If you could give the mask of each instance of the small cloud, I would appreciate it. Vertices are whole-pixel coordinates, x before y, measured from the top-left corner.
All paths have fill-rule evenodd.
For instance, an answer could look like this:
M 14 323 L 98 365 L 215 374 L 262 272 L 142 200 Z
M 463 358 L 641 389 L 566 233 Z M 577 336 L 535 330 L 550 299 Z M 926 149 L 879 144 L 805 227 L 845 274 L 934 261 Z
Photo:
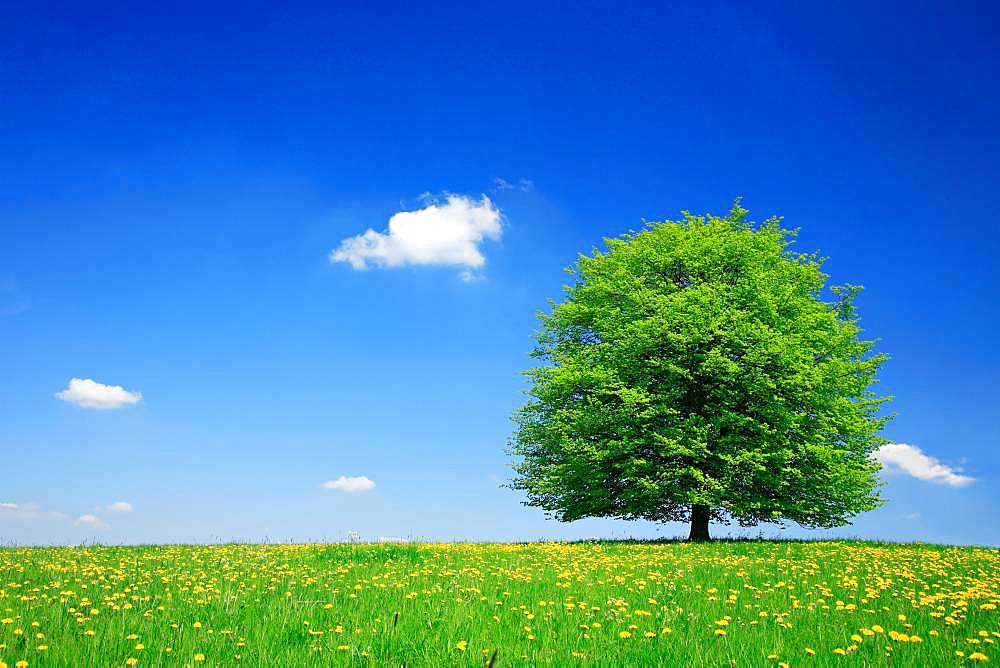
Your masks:
M 910 520 L 915 520 L 920 518 L 921 514 L 917 512 L 913 512 L 913 513 L 904 514 L 901 519 Z
M 81 407 L 99 409 L 115 409 L 125 405 L 136 404 L 142 400 L 142 393 L 126 391 L 123 387 L 103 384 L 90 379 L 70 378 L 66 389 L 56 393 L 55 397 L 63 401 L 74 403 Z
M 503 178 L 498 177 L 494 179 L 494 189 L 497 191 L 520 190 L 522 192 L 529 192 L 534 189 L 534 183 L 530 180 L 522 178 L 516 182 L 510 182 Z
M 106 505 L 98 507 L 98 511 L 116 513 L 125 513 L 133 511 L 133 506 L 131 503 L 124 501 L 117 501 Z
M 888 473 L 902 473 L 915 478 L 949 486 L 962 487 L 973 483 L 975 478 L 961 474 L 957 469 L 953 468 L 926 454 L 918 446 L 902 443 L 882 445 L 878 450 L 873 453 L 872 457 L 883 465 Z
M 81 515 L 76 521 L 75 524 L 76 526 L 102 530 L 110 529 L 109 525 L 94 514 L 88 514 Z
M 376 486 L 374 482 L 365 476 L 341 476 L 333 480 L 329 480 L 322 483 L 322 488 L 346 492 L 362 492 L 370 490 Z
M 467 196 L 448 194 L 443 203 L 430 198 L 424 207 L 415 211 L 400 211 L 390 217 L 386 231 L 380 232 L 370 229 L 359 235 L 345 239 L 329 256 L 331 263 L 347 262 L 356 270 L 363 270 L 371 266 L 391 268 L 409 265 L 450 265 L 464 268 L 461 275 L 464 281 L 484 265 L 486 260 L 480 248 L 484 239 L 499 239 L 502 233 L 501 213 L 485 194 L 477 201 Z
M 28 503 L 0 502 L 0 517 L 10 517 L 22 520 L 63 520 L 68 518 L 64 513 L 46 510 L 37 504 Z

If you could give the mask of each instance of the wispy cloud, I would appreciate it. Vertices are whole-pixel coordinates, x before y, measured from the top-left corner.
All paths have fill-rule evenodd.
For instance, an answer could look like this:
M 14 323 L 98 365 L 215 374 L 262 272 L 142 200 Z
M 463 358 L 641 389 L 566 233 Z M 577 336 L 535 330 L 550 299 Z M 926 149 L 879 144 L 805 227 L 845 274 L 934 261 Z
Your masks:
M 125 513 L 133 511 L 133 506 L 131 503 L 124 501 L 116 501 L 106 505 L 100 506 L 96 509 L 100 512 L 119 513 Z
M 68 518 L 64 513 L 47 510 L 38 504 L 30 503 L 17 503 L 16 502 L 0 502 L 0 519 L 4 517 L 23 520 L 64 520 Z
M 463 195 L 447 194 L 443 202 L 432 200 L 423 208 L 413 211 L 401 211 L 391 216 L 386 230 L 381 233 L 369 228 L 362 234 L 345 239 L 329 256 L 330 262 L 348 262 L 354 269 L 363 270 L 370 266 L 391 268 L 409 265 L 447 265 L 465 268 L 460 275 L 465 281 L 474 277 L 473 272 L 482 268 L 486 260 L 479 245 L 486 239 L 499 239 L 502 233 L 501 212 L 484 193 L 478 201 Z
M 127 405 L 139 403 L 142 399 L 141 393 L 128 391 L 122 387 L 103 384 L 90 379 L 71 378 L 66 388 L 56 393 L 55 398 L 86 408 L 101 409 L 115 409 Z
M 100 530 L 106 530 L 110 529 L 110 525 L 109 525 L 96 515 L 88 513 L 80 516 L 75 523 L 76 526 L 81 527 Z
M 342 476 L 335 479 L 326 481 L 322 483 L 322 488 L 346 492 L 362 492 L 370 490 L 376 486 L 374 482 L 365 476 Z
M 949 466 L 922 451 L 919 447 L 904 443 L 882 445 L 873 455 L 874 459 L 880 462 L 888 473 L 901 473 L 915 478 L 949 486 L 962 487 L 973 483 L 975 478 L 961 474 L 959 470 Z
M 494 178 L 494 189 L 497 191 L 501 191 L 518 190 L 522 192 L 531 192 L 534 188 L 534 183 L 528 179 L 522 178 L 515 182 L 512 182 L 500 177 Z

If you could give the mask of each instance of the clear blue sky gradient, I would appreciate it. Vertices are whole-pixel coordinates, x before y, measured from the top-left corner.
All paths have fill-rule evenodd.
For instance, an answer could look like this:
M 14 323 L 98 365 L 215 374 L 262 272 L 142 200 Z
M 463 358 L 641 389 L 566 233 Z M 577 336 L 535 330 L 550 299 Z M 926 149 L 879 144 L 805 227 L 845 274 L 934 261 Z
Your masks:
M 778 213 L 801 232 L 799 249 L 822 251 L 835 282 L 863 283 L 862 324 L 891 356 L 880 389 L 897 397 L 887 438 L 912 444 L 978 479 L 959 489 L 901 476 L 886 477 L 888 504 L 838 532 L 807 532 L 791 526 L 783 535 L 856 535 L 885 539 L 1000 544 L 998 473 L 998 246 L 1000 18 L 986 3 L 815 5 L 737 3 L 706 8 L 629 8 L 587 3 L 543 11 L 530 4 L 409 6 L 368 2 L 306 5 L 185 3 L 136 4 L 24 3 L 5 6 L 0 41 L 0 502 L 35 504 L 69 519 L 0 515 L 0 540 L 26 543 L 343 539 L 354 530 L 365 538 L 516 539 L 678 535 L 684 527 L 594 520 L 565 525 L 549 521 L 500 484 L 508 477 L 506 446 L 538 311 L 560 294 L 565 266 L 603 239 L 686 210 L 723 212 L 738 194 L 757 220 Z M 489 195 L 505 215 L 502 240 L 483 243 L 482 279 L 464 284 L 452 268 L 418 267 L 357 271 L 326 256 L 341 241 L 419 204 L 423 192 Z M 85 410 L 53 398 L 72 376 L 141 390 L 144 403 L 112 411 Z M 132 513 L 103 516 L 111 530 L 75 526 L 73 519 L 119 499 L 134 504 Z M 368 475 L 378 487 L 350 495 L 319 487 L 339 475 Z M 533 189 L 495 190 L 497 178 L 532 181 Z

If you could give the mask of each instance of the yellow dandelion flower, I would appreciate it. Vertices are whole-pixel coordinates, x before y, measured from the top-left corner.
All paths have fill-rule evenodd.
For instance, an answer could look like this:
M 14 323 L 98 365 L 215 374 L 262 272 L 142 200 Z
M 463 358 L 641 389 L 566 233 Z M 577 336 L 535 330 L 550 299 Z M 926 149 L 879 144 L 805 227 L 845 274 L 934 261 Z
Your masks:
M 468 644 L 466 640 L 460 640 L 455 644 L 455 648 L 463 652 L 467 650 L 467 644 Z
M 633 635 L 628 631 L 621 631 L 618 633 L 618 637 L 622 639 L 626 639 L 631 637 Z

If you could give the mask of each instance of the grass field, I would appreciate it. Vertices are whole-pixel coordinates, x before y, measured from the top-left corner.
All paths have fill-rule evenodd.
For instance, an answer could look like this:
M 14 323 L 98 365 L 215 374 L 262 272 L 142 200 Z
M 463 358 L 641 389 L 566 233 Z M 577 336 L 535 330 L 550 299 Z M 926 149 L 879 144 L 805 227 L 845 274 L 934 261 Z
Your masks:
M 817 666 L 840 665 L 945 666 L 1000 660 L 1000 549 L 846 542 L 625 543 L 257 545 L 0 549 L 0 666 L 230 666 L 371 665 L 386 666 L 511 665 Z

